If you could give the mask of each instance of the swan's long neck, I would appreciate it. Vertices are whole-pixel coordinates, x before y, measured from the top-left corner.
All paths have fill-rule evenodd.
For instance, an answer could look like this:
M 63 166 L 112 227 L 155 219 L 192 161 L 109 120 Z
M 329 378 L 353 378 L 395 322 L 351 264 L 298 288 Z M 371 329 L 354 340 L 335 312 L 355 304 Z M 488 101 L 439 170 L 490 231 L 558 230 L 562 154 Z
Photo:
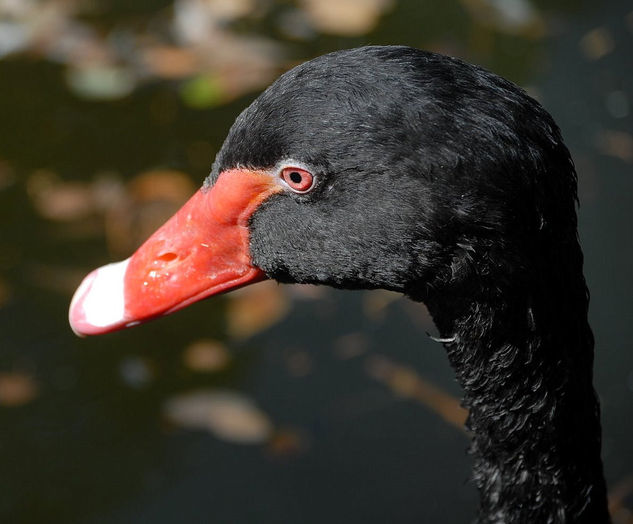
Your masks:
M 446 344 L 450 361 L 464 390 L 464 404 L 469 410 L 468 427 L 472 433 L 471 451 L 474 457 L 474 479 L 480 491 L 481 499 L 479 523 L 609 523 L 600 451 L 601 439 L 598 402 L 592 385 L 593 337 L 587 321 L 588 299 L 582 271 L 582 255 L 574 235 L 557 255 L 536 261 L 524 261 L 530 268 L 504 278 L 497 259 L 494 270 L 478 279 L 479 285 L 437 293 L 426 301 L 443 336 L 455 336 L 455 342 Z M 518 262 L 505 267 L 517 267 Z

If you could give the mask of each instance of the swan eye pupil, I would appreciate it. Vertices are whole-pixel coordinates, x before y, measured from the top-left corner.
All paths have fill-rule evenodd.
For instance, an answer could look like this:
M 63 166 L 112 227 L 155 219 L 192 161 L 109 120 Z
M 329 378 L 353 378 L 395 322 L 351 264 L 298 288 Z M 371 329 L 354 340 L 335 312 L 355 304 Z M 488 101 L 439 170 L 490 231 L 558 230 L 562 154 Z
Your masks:
M 296 171 L 292 171 L 289 176 L 290 180 L 296 184 L 297 184 L 301 183 L 302 179 L 302 177 L 300 173 Z

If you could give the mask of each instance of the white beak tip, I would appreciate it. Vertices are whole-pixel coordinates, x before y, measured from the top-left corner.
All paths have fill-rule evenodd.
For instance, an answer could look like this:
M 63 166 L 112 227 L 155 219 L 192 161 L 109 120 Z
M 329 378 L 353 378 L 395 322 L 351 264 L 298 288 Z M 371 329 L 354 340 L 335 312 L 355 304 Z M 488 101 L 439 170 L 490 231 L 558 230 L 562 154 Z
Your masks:
M 69 311 L 69 322 L 73 331 L 79 336 L 102 334 L 122 327 L 126 324 L 124 291 L 125 275 L 129 259 L 121 262 L 104 266 L 93 271 L 83 280 L 72 299 Z

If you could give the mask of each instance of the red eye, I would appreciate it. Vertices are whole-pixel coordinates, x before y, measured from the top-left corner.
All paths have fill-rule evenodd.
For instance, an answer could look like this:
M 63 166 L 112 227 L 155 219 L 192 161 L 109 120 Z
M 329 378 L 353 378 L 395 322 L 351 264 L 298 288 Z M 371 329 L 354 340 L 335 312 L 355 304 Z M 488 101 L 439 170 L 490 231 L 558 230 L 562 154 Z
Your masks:
M 281 177 L 288 186 L 294 191 L 298 193 L 304 193 L 309 191 L 314 186 L 314 178 L 312 174 L 304 169 L 293 167 L 286 167 L 281 172 Z

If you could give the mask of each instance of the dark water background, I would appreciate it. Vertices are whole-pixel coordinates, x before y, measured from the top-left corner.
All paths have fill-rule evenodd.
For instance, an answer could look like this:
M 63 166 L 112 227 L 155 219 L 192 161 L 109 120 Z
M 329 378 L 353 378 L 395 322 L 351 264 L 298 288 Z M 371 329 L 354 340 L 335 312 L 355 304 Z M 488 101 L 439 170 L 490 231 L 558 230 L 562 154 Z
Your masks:
M 252 83 L 235 73 L 230 90 L 202 80 L 212 67 L 195 66 L 187 74 L 138 73 L 128 91 L 122 78 L 97 77 L 97 82 L 114 84 L 100 95 L 72 77 L 80 58 L 46 51 L 71 33 L 72 25 L 0 58 L 0 515 L 3 522 L 90 522 L 347 523 L 468 522 L 476 510 L 476 491 L 468 479 L 467 436 L 442 415 L 441 399 L 460 396 L 441 346 L 425 336 L 432 328 L 423 309 L 387 294 L 270 287 L 252 299 L 264 304 L 249 313 L 257 326 L 240 338 L 238 312 L 249 299 L 218 297 L 140 328 L 93 339 L 76 339 L 66 324 L 67 307 L 73 288 L 89 269 L 127 255 L 143 236 L 145 223 L 164 218 L 177 203 L 138 187 L 139 173 L 152 169 L 148 184 L 163 176 L 169 187 L 181 188 L 182 179 L 166 170 L 179 170 L 193 189 L 204 178 L 230 124 L 268 80 Z M 596 336 L 595 384 L 602 402 L 605 466 L 616 522 L 633 522 L 633 179 L 633 4 L 623 0 L 595 2 L 507 2 L 519 8 L 500 21 L 493 1 L 450 2 L 401 0 L 386 7 L 380 19 L 355 33 L 307 23 L 293 2 L 259 2 L 224 28 L 237 39 L 258 35 L 271 39 L 284 52 L 270 60 L 268 75 L 327 51 L 369 43 L 402 43 L 446 52 L 479 63 L 528 88 L 557 119 L 580 173 L 580 233 L 586 256 L 586 275 L 592 295 L 591 320 Z M 196 390 L 225 391 L 255 404 L 272 429 L 252 443 L 239 442 L 241 429 L 227 436 L 167 420 L 166 406 L 175 396 Z M 93 1 L 85 11 L 66 16 L 89 27 L 119 50 L 147 45 L 141 36 L 163 34 L 175 8 L 170 1 Z M 209 340 L 215 341 L 226 362 L 205 368 L 185 357 L 196 342 L 209 354 Z M 422 398 L 406 393 L 409 384 L 437 386 L 447 397 Z M 383 355 L 400 370 L 388 380 L 376 376 Z M 0 46 L 16 38 L 0 16 Z M 257 429 L 257 416 L 231 408 Z M 120 223 L 130 227 L 132 242 L 116 228 Z M 134 202 L 146 207 L 142 218 L 134 216 Z M 98 50 L 82 61 L 97 60 Z

